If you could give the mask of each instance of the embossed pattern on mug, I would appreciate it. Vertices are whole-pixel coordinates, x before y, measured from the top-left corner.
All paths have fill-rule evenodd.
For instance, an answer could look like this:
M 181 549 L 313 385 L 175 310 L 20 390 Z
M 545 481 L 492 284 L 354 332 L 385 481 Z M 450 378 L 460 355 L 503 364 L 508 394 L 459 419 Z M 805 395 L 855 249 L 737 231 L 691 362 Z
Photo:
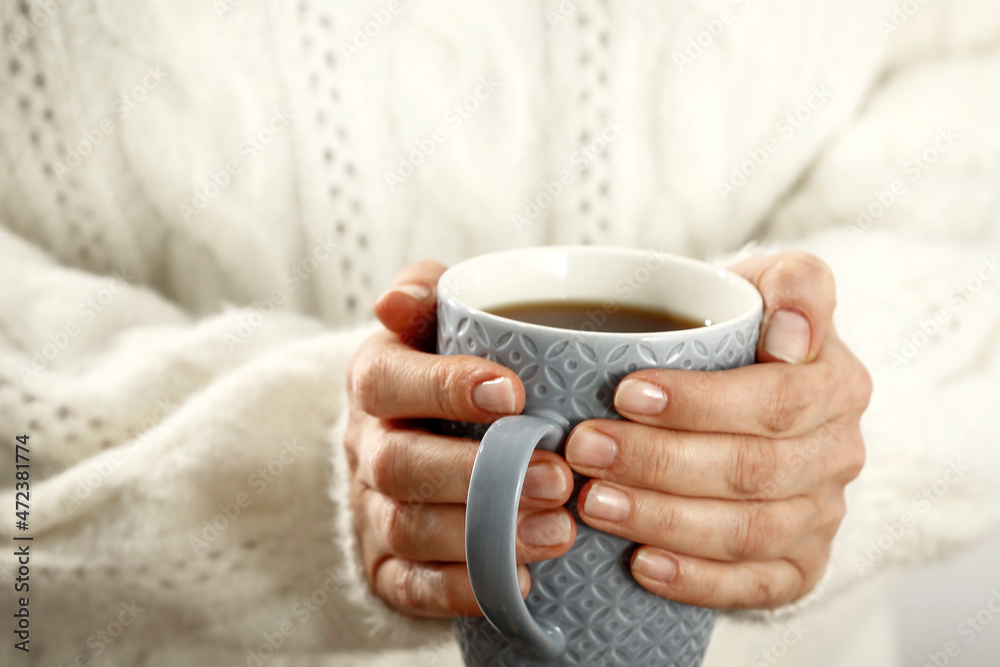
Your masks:
M 533 583 L 526 603 L 533 614 L 551 619 L 567 633 L 567 651 L 557 661 L 533 662 L 518 654 L 486 620 L 477 618 L 456 619 L 456 627 L 461 649 L 467 665 L 478 667 L 509 667 L 515 665 L 546 665 L 656 667 L 692 667 L 700 664 L 717 616 L 716 610 L 688 606 L 658 597 L 636 585 L 628 571 L 627 554 L 633 545 L 626 540 L 598 531 L 579 522 L 578 536 L 571 551 L 560 558 L 529 565 Z
M 741 327 L 723 328 L 715 331 L 697 330 L 701 340 L 678 342 L 659 354 L 640 340 L 599 350 L 581 340 L 586 334 L 567 330 L 560 340 L 544 345 L 518 329 L 519 322 L 510 328 L 491 326 L 461 315 L 465 309 L 446 297 L 439 305 L 443 316 L 438 319 L 438 354 L 468 354 L 482 357 L 514 370 L 524 383 L 528 402 L 563 414 L 573 425 L 590 418 L 614 418 L 618 416 L 611 404 L 616 386 L 626 375 L 640 368 L 658 367 L 691 370 L 724 370 L 754 363 L 760 324 L 750 320 Z M 480 425 L 446 426 L 448 432 L 455 433 L 460 430 L 479 440 L 487 427 Z
M 533 582 L 526 604 L 533 615 L 550 618 L 566 633 L 568 650 L 556 660 L 536 663 L 518 654 L 484 618 L 458 618 L 454 624 L 466 664 L 473 667 L 554 666 L 698 667 L 701 663 L 717 614 L 715 610 L 692 607 L 658 597 L 636 584 L 628 568 L 634 543 L 593 529 L 577 519 L 577 539 L 568 553 L 557 559 L 527 565 Z M 697 331 L 698 339 L 664 344 L 670 334 L 632 334 L 633 342 L 622 343 L 619 335 L 600 340 L 583 332 L 565 330 L 531 336 L 531 325 L 496 319 L 478 320 L 452 298 L 444 297 L 439 302 L 438 353 L 481 356 L 515 370 L 525 385 L 528 413 L 542 408 L 566 416 L 571 426 L 590 418 L 620 418 L 611 403 L 618 382 L 636 369 L 654 367 L 693 370 L 723 370 L 754 363 L 761 319 L 748 318 Z M 487 425 L 446 422 L 443 426 L 445 433 L 481 440 Z M 569 505 L 575 516 L 575 501 Z

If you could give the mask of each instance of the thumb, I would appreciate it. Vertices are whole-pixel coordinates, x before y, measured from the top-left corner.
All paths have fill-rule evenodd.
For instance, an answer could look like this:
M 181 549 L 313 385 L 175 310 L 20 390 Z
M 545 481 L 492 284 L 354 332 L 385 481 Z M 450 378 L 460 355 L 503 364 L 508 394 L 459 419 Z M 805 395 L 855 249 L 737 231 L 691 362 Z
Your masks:
M 434 339 L 436 332 L 436 285 L 439 278 L 446 268 L 443 264 L 432 260 L 424 260 L 410 265 L 401 270 L 393 280 L 392 287 L 380 296 L 373 306 L 373 312 L 386 328 L 398 334 L 405 344 L 418 348 L 425 348 Z
M 753 257 L 730 268 L 756 286 L 764 300 L 764 314 L 757 354 L 758 362 L 809 363 L 816 357 L 831 328 L 832 317 L 836 302 L 835 280 L 829 267 L 819 257 L 800 251 L 791 251 L 769 256 Z

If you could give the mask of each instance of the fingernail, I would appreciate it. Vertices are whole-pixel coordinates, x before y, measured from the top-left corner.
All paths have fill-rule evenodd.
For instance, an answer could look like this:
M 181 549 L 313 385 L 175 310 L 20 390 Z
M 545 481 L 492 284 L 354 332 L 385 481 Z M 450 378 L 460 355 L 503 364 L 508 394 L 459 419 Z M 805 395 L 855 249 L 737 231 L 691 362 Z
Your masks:
M 654 415 L 661 414 L 666 408 L 668 399 L 666 393 L 658 386 L 648 382 L 632 379 L 627 379 L 619 384 L 614 400 L 615 406 L 619 411 L 645 415 Z
M 588 428 L 576 430 L 566 446 L 566 457 L 569 464 L 593 468 L 607 468 L 613 464 L 617 456 L 617 444 L 614 439 L 602 433 Z
M 541 512 L 530 515 L 520 522 L 517 529 L 519 539 L 523 544 L 540 547 L 562 545 L 569 541 L 571 528 L 569 515 L 563 511 Z
M 672 581 L 676 576 L 678 569 L 677 561 L 666 552 L 655 549 L 646 548 L 639 551 L 632 566 L 633 572 L 649 579 L 666 582 Z
M 532 463 L 528 469 L 522 487 L 522 495 L 533 499 L 544 500 L 559 500 L 564 496 L 567 489 L 566 479 L 559 467 L 552 463 Z
M 765 337 L 764 349 L 772 356 L 788 363 L 803 363 L 807 358 L 811 333 L 809 322 L 804 316 L 797 312 L 789 310 L 780 310 L 772 314 Z
M 584 512 L 588 517 L 613 521 L 625 520 L 630 511 L 630 502 L 628 496 L 614 488 L 601 484 L 593 486 L 585 499 Z
M 478 408 L 489 412 L 510 414 L 515 411 L 516 399 L 513 385 L 510 379 L 503 377 L 499 377 L 481 383 L 474 388 L 472 393 L 473 401 Z
M 406 284 L 394 287 L 390 291 L 400 292 L 415 299 L 422 301 L 428 298 L 431 294 L 431 290 L 428 286 L 417 283 L 412 284 Z

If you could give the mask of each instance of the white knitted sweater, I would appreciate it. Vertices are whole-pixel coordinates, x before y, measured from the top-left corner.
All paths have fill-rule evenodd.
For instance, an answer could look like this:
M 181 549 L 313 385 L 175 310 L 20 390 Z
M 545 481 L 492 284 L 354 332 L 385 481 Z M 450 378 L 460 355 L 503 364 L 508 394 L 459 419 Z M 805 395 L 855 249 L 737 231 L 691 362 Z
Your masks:
M 400 267 L 426 256 L 450 263 L 481 252 L 550 242 L 630 245 L 706 257 L 734 251 L 753 239 L 817 252 L 838 275 L 838 329 L 875 376 L 876 395 L 863 423 L 869 452 L 867 469 L 850 488 L 850 508 L 822 586 L 802 603 L 777 613 L 723 614 L 705 665 L 770 664 L 778 641 L 789 665 L 877 664 L 869 638 L 885 648 L 888 625 L 863 620 L 882 573 L 942 556 L 977 540 L 1000 524 L 1000 335 L 1000 5 L 972 0 L 905 3 L 906 11 L 885 0 L 696 0 L 612 3 L 608 0 L 388 0 L 216 1 L 55 0 L 0 4 L 0 449 L 4 471 L 13 470 L 15 434 L 31 434 L 31 654 L 1 643 L 0 664 L 133 664 L 254 664 L 282 644 L 271 664 L 367 664 L 373 651 L 408 649 L 390 664 L 443 664 L 456 659 L 446 623 L 405 619 L 371 597 L 359 573 L 347 507 L 340 438 L 345 366 L 358 343 L 373 330 L 369 306 Z M 11 620 L 16 562 L 0 557 L 0 617 Z M 6 546 L 15 530 L 13 476 L 4 472 L 0 537 Z M 789 641 L 790 623 L 806 623 L 801 640 Z

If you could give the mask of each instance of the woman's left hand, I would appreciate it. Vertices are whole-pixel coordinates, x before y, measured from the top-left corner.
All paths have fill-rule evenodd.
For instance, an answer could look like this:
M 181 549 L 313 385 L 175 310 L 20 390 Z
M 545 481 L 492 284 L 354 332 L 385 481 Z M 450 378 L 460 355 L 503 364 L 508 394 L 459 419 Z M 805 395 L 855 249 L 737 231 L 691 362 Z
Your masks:
M 834 279 L 827 265 L 810 254 L 791 252 L 749 260 L 731 269 L 751 281 L 764 296 L 765 311 L 756 365 L 724 371 L 639 370 L 618 385 L 614 407 L 629 421 L 591 420 L 578 425 L 567 442 L 566 457 L 572 469 L 592 478 L 579 497 L 579 515 L 588 525 L 639 543 L 630 565 L 639 584 L 658 595 L 693 605 L 720 608 L 765 608 L 789 603 L 812 590 L 825 568 L 832 541 L 845 514 L 845 487 L 861 470 L 866 456 L 859 423 L 872 391 L 868 373 L 830 326 L 835 303 Z

